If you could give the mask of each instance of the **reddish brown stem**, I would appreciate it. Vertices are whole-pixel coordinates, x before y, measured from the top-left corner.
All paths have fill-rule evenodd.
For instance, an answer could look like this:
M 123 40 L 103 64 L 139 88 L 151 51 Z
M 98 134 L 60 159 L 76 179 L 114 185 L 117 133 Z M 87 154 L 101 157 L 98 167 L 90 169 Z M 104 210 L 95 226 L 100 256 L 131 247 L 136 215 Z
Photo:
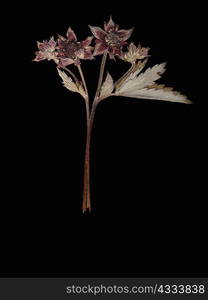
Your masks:
M 94 100 L 92 107 L 91 113 L 90 114 L 89 107 L 88 97 L 87 96 L 86 103 L 86 109 L 87 125 L 87 129 L 86 148 L 85 153 L 84 172 L 84 180 L 83 195 L 82 210 L 83 212 L 90 211 L 91 211 L 90 187 L 90 144 L 91 140 L 92 130 L 96 108 L 99 101 L 100 100 L 98 100 L 102 82 L 105 65 L 107 57 L 107 53 L 106 52 L 103 56 L 100 69 L 100 73 L 98 83 L 96 94 Z M 87 89 L 85 84 L 85 90 Z M 82 77 L 82 73 L 80 73 L 81 75 Z
M 84 182 L 83 195 L 83 199 L 82 208 L 83 212 L 88 211 L 86 210 L 91 211 L 91 207 L 90 190 L 90 146 L 91 140 L 92 130 L 94 119 L 96 109 L 98 101 L 94 101 L 89 121 L 87 127 L 87 132 L 86 147 L 85 154 L 84 173 Z
M 86 116 L 87 130 L 86 147 L 85 152 L 84 173 L 83 193 L 83 197 L 82 208 L 83 212 L 87 211 L 87 210 L 91 211 L 90 191 L 90 141 L 91 137 L 90 122 L 90 115 L 89 100 L 89 96 L 87 86 L 85 80 L 85 78 L 82 71 L 81 64 L 78 64 L 77 66 L 80 74 L 85 91 L 86 95 L 85 96 Z
M 86 147 L 85 153 L 84 172 L 84 179 L 83 194 L 82 211 L 84 212 L 88 210 L 91 211 L 91 207 L 90 192 L 90 146 L 91 134 L 89 126 L 88 126 L 87 130 L 87 134 Z

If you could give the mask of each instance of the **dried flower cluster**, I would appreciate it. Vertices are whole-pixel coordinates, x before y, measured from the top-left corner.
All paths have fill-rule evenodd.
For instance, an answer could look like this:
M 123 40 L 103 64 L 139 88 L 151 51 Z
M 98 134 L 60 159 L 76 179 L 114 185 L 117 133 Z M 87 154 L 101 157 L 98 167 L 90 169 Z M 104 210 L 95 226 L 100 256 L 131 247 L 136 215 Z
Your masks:
M 104 23 L 104 29 L 94 26 L 89 26 L 92 35 L 79 42 L 77 41 L 77 37 L 71 27 L 67 30 L 66 37 L 59 35 L 56 41 L 52 36 L 49 41 L 37 42 L 38 49 L 34 61 L 38 62 L 44 60 L 53 60 L 57 66 L 58 74 L 62 78 L 63 84 L 70 91 L 79 93 L 84 98 L 86 107 L 87 133 L 85 157 L 84 176 L 83 201 L 82 207 L 83 211 L 91 210 L 90 191 L 90 146 L 92 126 L 97 105 L 100 101 L 110 96 L 121 96 L 142 99 L 162 100 L 167 101 L 185 103 L 191 103 L 186 97 L 178 92 L 173 91 L 172 88 L 167 87 L 155 83 L 165 71 L 165 64 L 163 63 L 152 67 L 141 73 L 147 62 L 149 57 L 149 48 L 145 48 L 140 45 L 136 46 L 132 41 L 129 45 L 128 41 L 132 34 L 133 28 L 125 30 L 120 28 L 110 17 L 109 21 Z M 81 66 L 81 60 L 93 60 L 98 55 L 103 55 L 99 75 L 97 89 L 91 111 L 89 105 L 89 98 L 88 91 L 85 79 Z M 114 60 L 118 59 L 131 64 L 130 68 L 123 76 L 115 82 L 108 72 L 104 80 L 104 74 L 107 57 Z M 68 66 L 73 64 L 76 66 L 79 74 L 79 79 Z

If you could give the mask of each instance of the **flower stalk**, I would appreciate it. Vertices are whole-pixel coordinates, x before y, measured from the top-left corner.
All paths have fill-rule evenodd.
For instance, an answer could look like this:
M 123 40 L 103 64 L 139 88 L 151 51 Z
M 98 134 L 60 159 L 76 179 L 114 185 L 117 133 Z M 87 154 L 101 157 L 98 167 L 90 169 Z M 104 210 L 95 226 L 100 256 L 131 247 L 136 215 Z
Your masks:
M 90 122 L 87 126 L 87 130 L 86 147 L 85 152 L 84 171 L 84 175 L 83 188 L 83 192 L 82 209 L 83 213 L 87 211 L 91 212 L 91 208 L 90 189 L 90 149 L 91 133 Z
M 107 58 L 107 52 L 103 55 L 101 63 L 99 76 L 97 88 L 94 100 L 92 105 L 92 109 L 90 113 L 89 108 L 89 101 L 86 101 L 87 122 L 87 130 L 86 147 L 85 152 L 84 173 L 84 182 L 83 193 L 82 210 L 83 212 L 90 211 L 91 211 L 90 182 L 90 148 L 92 132 L 92 128 L 93 126 L 95 113 L 99 100 L 99 96 L 103 79 L 104 71 Z M 84 78 L 83 77 L 83 82 L 85 82 Z
M 86 96 L 85 98 L 86 114 L 87 131 L 86 142 L 85 151 L 84 170 L 83 190 L 83 192 L 82 209 L 83 213 L 87 211 L 91 212 L 91 208 L 90 189 L 90 148 L 91 134 L 91 130 L 92 126 L 90 120 L 90 113 L 89 100 L 89 96 L 87 87 L 84 75 L 80 64 L 77 65 L 79 72 L 84 87 Z

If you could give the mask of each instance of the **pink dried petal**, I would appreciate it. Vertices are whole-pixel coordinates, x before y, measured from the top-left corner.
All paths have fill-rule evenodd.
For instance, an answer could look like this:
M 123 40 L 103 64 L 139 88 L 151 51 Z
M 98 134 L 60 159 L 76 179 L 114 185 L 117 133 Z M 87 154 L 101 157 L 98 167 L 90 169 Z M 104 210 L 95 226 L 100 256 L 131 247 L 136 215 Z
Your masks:
M 43 60 L 47 58 L 46 57 L 44 53 L 40 51 L 39 51 L 35 53 L 36 55 L 35 59 L 32 61 L 34 61 L 38 62 Z
M 55 50 L 56 44 L 56 43 L 53 37 L 51 37 L 49 41 L 45 40 L 43 42 L 39 42 L 39 40 L 37 43 L 38 49 L 42 51 L 50 50 L 51 51 Z
M 82 51 L 78 51 L 80 52 L 76 55 L 81 59 L 93 59 L 93 55 L 92 53 L 93 47 L 88 46 L 88 48 L 87 46 L 84 50 L 83 48 Z
M 84 58 L 82 59 L 91 59 L 89 60 L 93 59 L 92 49 L 86 49 L 84 52 Z
M 69 27 L 66 34 L 68 40 L 71 41 L 77 41 L 77 39 L 76 35 L 72 29 L 70 28 L 72 27 Z
M 123 41 L 125 41 L 131 37 L 129 36 L 131 36 L 134 29 L 135 28 L 132 28 L 128 30 L 119 30 L 118 33 L 120 37 L 122 40 Z
M 44 50 L 43 46 L 44 48 L 44 43 L 42 42 L 37 41 L 37 45 L 38 49 L 42 50 L 40 49 Z
M 44 51 L 48 49 L 49 47 L 48 46 L 48 42 L 46 41 L 41 42 L 37 41 L 37 45 L 39 50 Z
M 99 40 L 96 40 L 96 43 L 93 55 L 96 56 L 94 55 L 98 55 L 103 54 L 107 49 L 108 51 L 108 46 L 103 42 Z
M 60 61 L 59 66 L 61 66 L 65 67 L 66 66 L 74 63 L 74 60 L 73 60 L 69 58 L 60 58 Z
M 117 56 L 122 56 L 122 50 L 120 49 L 116 49 L 112 52 Z
M 83 41 L 81 43 L 82 48 L 83 47 L 87 47 L 91 44 L 93 37 L 94 36 L 90 36 L 88 37 Z
M 50 48 L 54 48 L 55 50 L 56 44 L 56 40 L 55 42 L 54 37 L 51 37 L 48 43 L 48 44 Z
M 113 20 L 112 21 L 112 17 L 110 17 L 110 21 L 109 19 L 108 23 L 104 22 L 104 28 L 106 32 L 113 31 L 117 31 L 119 27 L 119 25 L 115 24 Z
M 66 39 L 66 38 L 59 34 L 58 35 L 58 43 L 61 39 L 61 41 L 65 41 Z
M 106 35 L 106 32 L 104 31 L 99 27 L 91 26 L 89 25 L 91 31 L 96 38 L 100 40 L 104 40 Z
M 122 46 L 128 45 L 128 42 L 124 41 L 119 44 Z
M 66 39 L 62 37 L 63 38 L 59 38 L 57 44 L 58 42 L 58 47 L 56 48 L 60 49 L 64 48 L 65 44 L 66 46 L 66 42 L 67 40 Z

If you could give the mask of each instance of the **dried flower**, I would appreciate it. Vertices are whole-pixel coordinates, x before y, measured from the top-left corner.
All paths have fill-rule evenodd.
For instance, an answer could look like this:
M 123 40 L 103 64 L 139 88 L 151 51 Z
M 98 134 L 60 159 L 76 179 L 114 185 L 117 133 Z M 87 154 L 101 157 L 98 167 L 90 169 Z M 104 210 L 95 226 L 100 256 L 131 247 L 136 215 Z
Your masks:
M 94 55 L 99 55 L 105 53 L 103 52 L 108 52 L 110 56 L 110 58 L 114 58 L 114 55 L 120 56 L 122 53 L 122 47 L 126 44 L 127 44 L 126 40 L 129 39 L 133 31 L 133 28 L 129 30 L 117 30 L 119 29 L 119 25 L 115 24 L 111 17 L 108 23 L 104 23 L 104 30 L 99 27 L 89 26 L 92 32 L 96 39 L 96 43 L 94 53 Z
M 38 62 L 46 59 L 49 60 L 54 60 L 56 64 L 58 61 L 56 49 L 56 43 L 54 39 L 54 37 L 51 37 L 49 41 L 45 40 L 42 42 L 37 42 L 37 44 L 39 51 L 35 52 L 36 56 L 34 60 Z
M 83 97 L 86 108 L 86 122 L 87 128 L 84 167 L 83 186 L 83 197 L 82 208 L 83 212 L 91 210 L 90 175 L 90 148 L 93 124 L 96 110 L 98 103 L 109 97 L 114 96 L 142 99 L 157 100 L 190 104 L 191 102 L 186 96 L 175 91 L 171 88 L 157 83 L 161 76 L 165 71 L 165 63 L 159 64 L 148 68 L 142 72 L 148 60 L 148 56 L 149 48 L 143 48 L 139 45 L 137 46 L 132 42 L 128 47 L 127 51 L 123 51 L 123 46 L 127 44 L 126 40 L 131 36 L 133 29 L 125 30 L 119 30 L 119 26 L 113 22 L 111 17 L 109 22 L 104 24 L 104 30 L 98 27 L 89 26 L 96 39 L 94 53 L 92 54 L 93 47 L 90 46 L 93 36 L 87 37 L 84 41 L 78 42 L 74 31 L 69 27 L 66 38 L 60 35 L 56 44 L 53 37 L 48 41 L 38 42 L 38 51 L 34 60 L 39 61 L 46 59 L 55 61 L 57 65 L 57 71 L 62 80 L 63 84 L 69 91 L 78 93 Z M 97 88 L 92 106 L 90 105 L 88 89 L 82 67 L 80 63 L 80 59 L 92 59 L 94 55 L 98 55 L 103 53 L 99 74 Z M 108 53 L 112 60 L 116 56 L 125 61 L 131 63 L 130 68 L 115 82 L 109 72 L 105 78 L 104 76 Z M 79 77 L 71 70 L 65 66 L 74 64 Z
M 150 49 L 151 48 L 144 48 L 140 46 L 142 45 L 138 45 L 138 47 L 135 46 L 133 42 L 132 41 L 128 47 L 128 51 L 127 52 L 123 52 L 121 58 L 122 59 L 125 61 L 132 63 L 137 62 L 135 61 L 143 59 L 149 56 L 148 53 Z
M 90 45 L 93 38 L 92 36 L 87 37 L 86 39 L 80 42 L 77 42 L 77 38 L 73 30 L 72 30 L 70 26 L 66 34 L 67 38 L 62 37 L 64 36 L 59 35 L 58 44 L 58 48 L 57 46 L 58 52 L 58 56 L 60 60 L 60 66 L 66 66 L 72 64 L 78 65 L 80 63 L 80 59 L 92 59 L 93 57 L 92 53 L 93 47 L 91 46 Z

